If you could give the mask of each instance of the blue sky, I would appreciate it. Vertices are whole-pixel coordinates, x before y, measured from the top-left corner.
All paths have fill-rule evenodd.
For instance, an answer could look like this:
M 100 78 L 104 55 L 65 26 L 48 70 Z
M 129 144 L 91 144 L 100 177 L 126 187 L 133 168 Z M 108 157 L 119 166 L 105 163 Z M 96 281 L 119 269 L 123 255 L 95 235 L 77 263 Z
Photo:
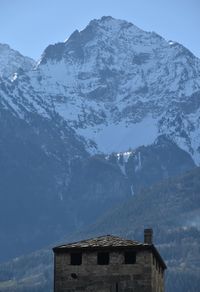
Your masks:
M 128 20 L 144 30 L 157 32 L 168 40 L 172 40 L 180 42 L 192 51 L 196 55 L 200 57 L 200 0 L 72 0 L 0 0 L 0 43 L 7 43 L 13 48 L 19 50 L 22 54 L 30 56 L 37 59 L 48 44 L 63 41 L 76 29 L 82 30 L 90 20 L 106 15 L 110 15 L 117 18 Z

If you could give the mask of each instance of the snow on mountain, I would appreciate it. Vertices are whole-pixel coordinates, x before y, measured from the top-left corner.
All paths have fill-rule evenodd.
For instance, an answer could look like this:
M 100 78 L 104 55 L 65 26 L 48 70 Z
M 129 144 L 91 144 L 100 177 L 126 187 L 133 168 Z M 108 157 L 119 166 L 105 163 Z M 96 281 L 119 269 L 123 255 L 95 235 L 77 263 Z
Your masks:
M 165 134 L 191 155 L 196 163 L 200 163 L 200 133 L 199 129 L 200 111 L 200 60 L 184 47 L 176 42 L 167 41 L 160 36 L 153 32 L 145 32 L 129 22 L 108 17 L 102 17 L 101 19 L 91 21 L 83 31 L 76 30 L 65 42 L 48 46 L 41 57 L 35 69 L 26 73 L 22 72 L 13 82 L 14 91 L 22 91 L 31 106 L 50 118 L 53 112 L 61 116 L 77 133 L 87 139 L 89 146 L 88 150 L 92 153 L 99 152 L 109 153 L 113 151 L 117 152 L 126 151 L 129 147 L 134 148 L 140 145 L 147 145 L 153 143 L 157 136 Z
M 5 45 L 1 46 L 0 57 L 0 119 L 1 125 L 0 146 L 1 162 L 3 170 L 0 181 L 2 198 L 0 223 L 5 222 L 2 226 L 1 246 L 5 251 L 2 258 L 11 257 L 10 250 L 16 255 L 28 248 L 41 247 L 57 238 L 66 232 L 76 231 L 94 221 L 108 209 L 128 197 L 135 195 L 141 188 L 149 186 L 166 178 L 179 175 L 194 167 L 191 155 L 196 163 L 200 163 L 200 61 L 184 47 L 174 42 L 168 42 L 155 33 L 146 32 L 127 22 L 103 16 L 100 20 L 94 20 L 82 31 L 75 31 L 65 42 L 48 46 L 36 65 Z M 11 202 L 21 202 L 13 205 L 12 219 L 9 214 Z M 89 156 L 87 152 L 94 153 L 104 152 L 106 155 Z M 188 152 L 182 151 L 177 145 Z
M 20 69 L 22 69 L 24 71 L 28 71 L 33 68 L 34 65 L 36 64 L 34 60 L 28 57 L 26 57 L 22 55 L 17 51 L 10 48 L 9 45 L 5 44 L 0 44 L 0 76 L 2 77 L 12 78 L 15 73 Z
M 95 141 L 98 146 L 98 149 L 104 153 L 109 153 L 116 152 L 117 150 L 121 151 L 125 151 L 130 148 L 136 148 L 142 145 L 150 145 L 157 138 L 158 134 L 158 130 L 156 124 L 156 120 L 151 118 L 147 116 L 141 122 L 135 123 L 130 123 L 128 126 L 124 120 L 119 123 L 111 123 L 108 125 L 94 126 L 90 126 L 85 129 L 80 127 L 77 131 L 78 135 L 79 134 L 90 140 Z

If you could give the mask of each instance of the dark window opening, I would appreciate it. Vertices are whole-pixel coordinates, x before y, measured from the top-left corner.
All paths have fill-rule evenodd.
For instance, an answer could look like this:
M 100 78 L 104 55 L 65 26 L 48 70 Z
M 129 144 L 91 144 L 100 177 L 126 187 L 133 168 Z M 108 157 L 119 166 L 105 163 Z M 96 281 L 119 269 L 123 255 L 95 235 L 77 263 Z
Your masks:
M 116 283 L 116 292 L 120 291 L 119 290 L 118 287 L 118 283 Z
M 135 264 L 136 262 L 136 253 L 134 252 L 125 252 L 124 254 L 125 264 Z
M 108 265 L 109 263 L 109 253 L 107 252 L 99 252 L 97 257 L 97 261 L 98 265 Z
M 81 265 L 82 263 L 82 253 L 71 253 L 71 265 Z

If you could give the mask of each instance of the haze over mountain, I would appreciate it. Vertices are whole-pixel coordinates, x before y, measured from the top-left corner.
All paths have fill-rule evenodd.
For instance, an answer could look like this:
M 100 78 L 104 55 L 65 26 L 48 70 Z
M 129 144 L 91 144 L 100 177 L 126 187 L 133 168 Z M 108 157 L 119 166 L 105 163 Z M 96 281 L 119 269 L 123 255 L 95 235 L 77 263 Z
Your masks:
M 101 219 L 104 214 L 137 194 L 145 187 L 149 187 L 165 179 L 180 175 L 200 164 L 200 60 L 182 45 L 175 42 L 168 42 L 154 32 L 145 32 L 129 22 L 108 17 L 103 18 L 91 21 L 83 31 L 76 31 L 64 42 L 48 46 L 37 63 L 15 51 L 6 45 L 0 45 L 0 157 L 2 173 L 0 179 L 0 248 L 5 251 L 1 256 L 1 260 L 6 260 L 40 248 L 60 239 L 64 234 L 68 236 L 85 228 L 91 223 Z M 181 218 L 182 211 L 177 209 Z

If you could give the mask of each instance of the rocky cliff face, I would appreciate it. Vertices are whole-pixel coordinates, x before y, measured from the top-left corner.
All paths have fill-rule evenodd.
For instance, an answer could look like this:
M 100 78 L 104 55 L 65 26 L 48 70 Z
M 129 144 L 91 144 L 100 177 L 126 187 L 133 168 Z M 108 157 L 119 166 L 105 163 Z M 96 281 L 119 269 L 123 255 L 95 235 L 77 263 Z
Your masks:
M 191 154 L 196 163 L 199 163 L 199 121 L 200 61 L 193 54 L 180 44 L 173 42 L 168 42 L 154 32 L 146 32 L 125 21 L 117 20 L 110 17 L 104 17 L 99 20 L 94 20 L 81 32 L 75 31 L 66 42 L 48 46 L 44 52 L 34 72 L 28 74 L 29 82 L 35 91 L 40 94 L 43 100 L 68 122 L 80 135 L 97 143 L 88 148 L 90 152 L 101 151 L 105 153 L 124 151 L 129 147 L 135 148 L 141 145 L 151 144 L 159 134 L 167 134 L 177 145 Z M 18 81 L 21 85 L 25 77 L 21 76 Z
M 104 17 L 99 20 L 94 20 L 82 31 L 75 31 L 66 42 L 48 46 L 42 55 L 40 60 L 34 70 L 19 73 L 11 84 L 14 89 L 13 96 L 20 102 L 20 106 L 27 106 L 29 111 L 37 110 L 40 114 L 50 117 L 52 110 L 59 115 L 75 130 L 77 135 L 84 137 L 88 142 L 87 150 L 91 153 L 103 152 L 107 153 L 125 151 L 130 147 L 135 148 L 139 146 L 151 144 L 161 134 L 167 135 L 180 147 L 190 153 L 197 165 L 200 159 L 199 152 L 199 128 L 200 60 L 194 56 L 191 52 L 181 45 L 174 42 L 168 42 L 160 36 L 153 32 L 146 32 L 127 22 L 109 17 Z M 22 94 L 27 100 L 18 100 Z

